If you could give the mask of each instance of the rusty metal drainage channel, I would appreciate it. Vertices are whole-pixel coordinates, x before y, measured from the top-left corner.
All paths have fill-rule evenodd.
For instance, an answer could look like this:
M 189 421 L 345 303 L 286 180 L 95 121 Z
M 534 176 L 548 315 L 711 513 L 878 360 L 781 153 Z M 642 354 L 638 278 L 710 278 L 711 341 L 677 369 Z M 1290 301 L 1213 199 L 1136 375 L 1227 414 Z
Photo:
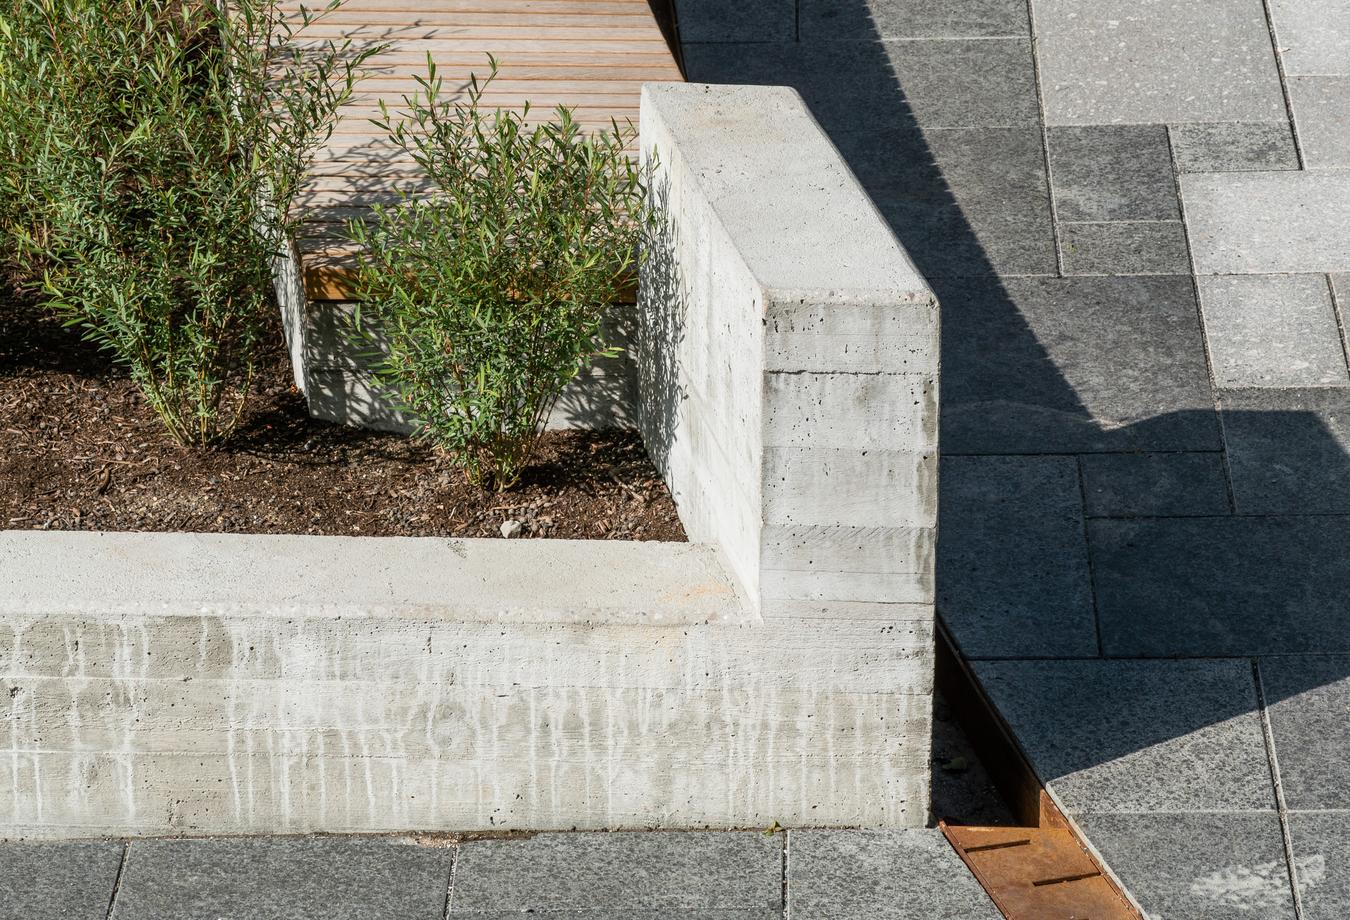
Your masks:
M 1042 787 L 1010 733 L 944 632 L 938 640 L 938 683 L 994 783 L 1014 811 L 1019 826 L 967 826 L 939 820 L 939 827 L 1007 920 L 1143 920 L 1143 916 L 1105 872 Z

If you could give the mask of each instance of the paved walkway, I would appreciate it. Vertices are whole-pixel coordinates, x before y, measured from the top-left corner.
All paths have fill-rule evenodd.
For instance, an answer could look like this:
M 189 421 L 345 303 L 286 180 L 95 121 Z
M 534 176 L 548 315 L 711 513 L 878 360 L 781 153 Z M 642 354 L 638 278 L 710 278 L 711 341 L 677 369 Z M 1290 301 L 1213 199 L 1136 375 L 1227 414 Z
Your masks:
M 937 290 L 945 309 L 939 610 L 1051 789 L 1148 912 L 1167 918 L 1342 918 L 1350 915 L 1350 444 L 1350 383 L 1343 334 L 1350 298 L 1350 50 L 1350 2 L 1342 0 L 991 0 L 681 0 L 690 78 L 714 82 L 788 83 L 799 88 Z

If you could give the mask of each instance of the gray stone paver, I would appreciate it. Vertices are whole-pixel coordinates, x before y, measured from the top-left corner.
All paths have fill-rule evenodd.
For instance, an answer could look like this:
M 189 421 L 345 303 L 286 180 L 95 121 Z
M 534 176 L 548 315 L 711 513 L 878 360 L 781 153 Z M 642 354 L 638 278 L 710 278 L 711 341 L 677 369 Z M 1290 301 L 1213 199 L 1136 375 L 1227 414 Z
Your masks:
M 1313 657 L 1270 657 L 1260 661 L 1260 671 L 1287 806 L 1293 810 L 1350 810 L 1350 692 L 1350 656 L 1317 656 Z
M 1288 122 L 1247 124 L 1239 123 L 1186 124 L 1170 126 L 1169 131 L 1176 168 L 1181 172 L 1263 171 L 1299 168 L 1298 154 Z
M 1293 854 L 1303 908 L 1303 920 L 1344 920 L 1350 907 L 1350 811 L 1319 813 L 1292 813 L 1289 818 Z
M 1280 822 L 1274 813 L 1261 814 L 1089 815 L 1078 819 L 1081 829 L 1108 865 L 1150 917 L 1196 920 L 1296 920 Z
M 636 833 L 541 834 L 528 840 L 490 840 L 465 843 L 459 848 L 450 916 L 489 911 L 529 911 L 606 909 L 661 910 L 781 910 L 782 838 L 755 832 Z
M 1350 376 L 1327 280 L 1324 275 L 1235 275 L 1199 277 L 1198 286 L 1207 340 L 1216 384 L 1226 388 L 1350 385 Z
M 294 920 L 438 920 L 443 914 L 451 874 L 452 850 L 380 838 L 324 838 L 278 837 L 254 838 L 134 841 L 130 846 L 110 920 L 217 920 L 226 909 L 231 920 L 268 920 L 281 916 Z
M 794 831 L 789 834 L 787 881 L 793 920 L 930 920 L 935 917 L 965 920 L 997 920 L 1002 916 L 938 830 L 891 831 Z
M 1274 811 L 1275 799 L 1263 738 L 1251 665 L 1246 661 L 1198 661 L 1028 660 L 975 662 L 974 668 L 984 687 L 1012 729 L 1041 779 L 1070 814 L 1228 812 Z
M 1338 76 L 1302 76 L 1289 78 L 1290 101 L 1293 110 L 1295 123 L 1307 166 L 1311 169 L 1350 167 L 1350 75 Z
M 118 841 L 72 843 L 0 843 L 0 918 L 7 920 L 105 920 L 123 855 L 123 844 Z
M 739 0 L 735 3 L 727 3 L 722 0 L 674 0 L 682 38 L 685 42 L 792 42 L 797 37 L 797 19 L 796 0 Z
M 803 41 L 824 40 L 863 40 L 913 38 L 960 38 L 1025 37 L 1030 33 L 1025 0 L 907 0 L 903 4 L 887 0 L 842 3 L 837 0 L 800 0 L 800 33 Z
M 965 655 L 972 657 L 1094 655 L 1097 650 L 1080 493 L 1075 462 L 1068 457 L 947 457 L 940 470 L 942 521 L 938 550 L 939 610 Z
M 1064 275 L 1069 276 L 1178 275 L 1187 273 L 1190 267 L 1184 228 L 1180 221 L 1141 221 L 1073 222 L 1061 221 L 1060 226 L 1060 248 Z
M 1350 607 L 1343 602 L 1350 593 L 1350 554 L 1345 551 L 1345 535 L 1350 532 L 1350 518 L 1333 516 L 1302 517 L 1238 517 L 1090 520 L 1088 527 L 1098 615 L 1104 653 L 1113 657 L 1240 656 L 1350 652 Z
M 1222 456 L 1217 453 L 1129 453 L 1125 454 L 1087 454 L 1080 457 L 1086 515 L 1090 517 L 1210 516 L 1229 514 L 1230 504 Z
M 1196 269 L 1200 274 L 1238 274 L 1350 272 L 1350 170 L 1319 170 L 1181 175 L 1180 182 L 1186 222 Z
M 1162 125 L 1123 126 L 1053 127 L 1046 133 L 1058 218 L 1063 221 L 1151 220 L 1177 220 L 1180 216 L 1167 131 Z
M 1278 121 L 1286 117 L 1277 68 L 1261 0 L 1215 0 L 1203 3 L 1175 0 L 1141 3 L 1136 0 L 1032 0 L 1039 41 L 1043 90 L 1048 124 L 1155 124 L 1222 121 L 1243 122 Z
M 1309 514 L 1350 513 L 1350 389 L 1336 388 L 1267 389 L 1226 391 L 1219 397 L 1236 511 L 1241 514 Z
M 1284 67 L 1289 75 L 1315 74 L 1350 74 L 1350 0 L 1271 0 L 1270 7 Z

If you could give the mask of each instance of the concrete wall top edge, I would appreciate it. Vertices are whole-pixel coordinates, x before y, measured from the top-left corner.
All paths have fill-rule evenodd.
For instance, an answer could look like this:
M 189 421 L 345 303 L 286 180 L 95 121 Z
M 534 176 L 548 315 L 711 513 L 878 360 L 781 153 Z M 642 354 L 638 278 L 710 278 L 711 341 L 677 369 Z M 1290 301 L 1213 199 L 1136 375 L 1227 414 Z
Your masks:
M 697 544 L 615 541 L 338 537 L 291 535 L 0 531 L 0 615 L 31 616 L 79 612 L 94 616 L 230 614 L 279 617 L 340 616 L 417 617 L 469 622 L 658 625 L 753 621 L 711 546 Z
M 790 87 L 649 83 L 643 89 L 642 108 L 658 116 L 689 174 L 695 180 L 769 302 L 779 299 L 813 303 L 890 304 L 899 301 L 934 302 L 933 294 L 909 256 L 796 91 Z

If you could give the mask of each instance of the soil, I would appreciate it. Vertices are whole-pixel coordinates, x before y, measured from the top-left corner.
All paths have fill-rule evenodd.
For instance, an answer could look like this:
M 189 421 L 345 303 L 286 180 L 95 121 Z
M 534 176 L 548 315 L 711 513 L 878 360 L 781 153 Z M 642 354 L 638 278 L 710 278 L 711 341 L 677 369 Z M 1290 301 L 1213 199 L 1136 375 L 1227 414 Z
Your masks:
M 258 396 L 235 437 L 225 447 L 200 452 L 175 446 L 129 379 L 101 352 L 32 307 L 0 297 L 0 529 L 170 531 L 387 536 L 500 537 L 504 521 L 521 521 L 520 537 L 683 541 L 685 536 L 671 499 L 634 432 L 549 432 L 518 487 L 500 494 L 486 493 L 469 483 L 431 448 L 404 437 L 336 426 L 308 418 L 303 395 L 294 387 L 285 350 L 278 346 L 258 377 Z

